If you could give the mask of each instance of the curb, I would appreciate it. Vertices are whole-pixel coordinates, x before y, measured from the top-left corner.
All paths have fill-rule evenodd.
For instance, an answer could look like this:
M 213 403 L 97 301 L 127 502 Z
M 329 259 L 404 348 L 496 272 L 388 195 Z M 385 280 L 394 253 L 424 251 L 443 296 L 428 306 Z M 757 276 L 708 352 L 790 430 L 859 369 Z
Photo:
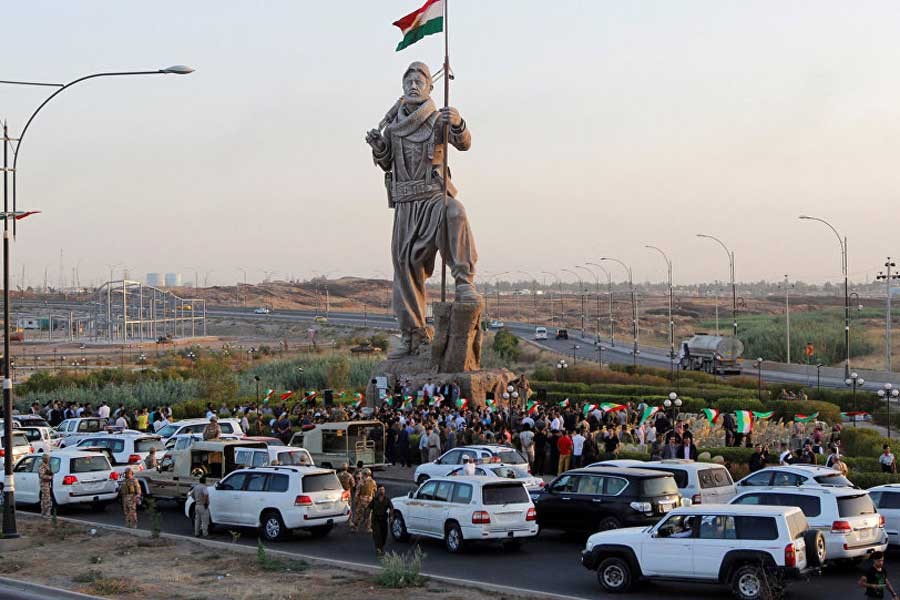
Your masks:
M 482 582 L 439 575 L 423 571 L 421 575 L 431 580 L 449 583 L 463 588 L 476 589 L 489 592 L 499 593 L 508 598 L 510 594 L 526 598 L 539 598 L 551 600 L 589 600 L 585 597 L 566 595 Z M 267 554 L 295 560 L 300 559 L 310 563 L 331 566 L 369 575 L 381 572 L 380 566 L 315 556 L 276 549 L 266 545 L 265 549 Z M 231 551 L 255 555 L 258 549 L 254 546 L 225 542 L 184 535 L 161 532 L 160 538 L 192 543 L 208 548 Z M 95 528 L 123 533 L 143 538 L 151 538 L 151 532 L 141 529 L 132 529 L 121 526 L 104 524 L 67 517 L 57 517 L 58 520 Z M 62 598 L 101 600 L 95 597 L 71 592 L 64 592 L 72 596 L 58 596 Z
M 63 600 L 103 600 L 99 597 L 80 593 L 21 580 L 4 577 L 0 577 L 0 593 L 20 592 L 30 598 L 32 597 L 42 599 L 52 598 Z

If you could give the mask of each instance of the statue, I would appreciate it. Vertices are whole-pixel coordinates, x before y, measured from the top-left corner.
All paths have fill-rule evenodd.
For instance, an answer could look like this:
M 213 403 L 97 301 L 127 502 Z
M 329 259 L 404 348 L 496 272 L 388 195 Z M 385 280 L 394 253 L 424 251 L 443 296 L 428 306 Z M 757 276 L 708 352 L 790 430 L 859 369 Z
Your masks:
M 445 126 L 449 124 L 449 144 L 462 151 L 468 150 L 471 144 L 470 130 L 455 108 L 437 109 L 430 95 L 434 86 L 429 68 L 421 62 L 413 62 L 402 75 L 403 95 L 388 112 L 377 129 L 370 130 L 366 136 L 375 164 L 384 170 L 389 206 L 395 210 L 391 247 L 393 267 L 393 304 L 402 334 L 400 347 L 388 356 L 394 358 L 417 354 L 422 347 L 430 343 L 432 334 L 425 321 L 426 280 L 432 275 L 438 250 L 447 264 L 455 284 L 455 302 L 480 304 L 482 300 L 473 283 L 477 253 L 465 210 L 448 175 L 446 208 L 444 204 L 442 171 Z

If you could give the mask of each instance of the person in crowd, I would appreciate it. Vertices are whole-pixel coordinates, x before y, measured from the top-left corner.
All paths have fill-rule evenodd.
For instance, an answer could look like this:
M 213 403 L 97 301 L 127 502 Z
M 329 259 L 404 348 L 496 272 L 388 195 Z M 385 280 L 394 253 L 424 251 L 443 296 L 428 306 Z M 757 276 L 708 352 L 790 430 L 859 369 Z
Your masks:
M 661 455 L 661 459 L 672 459 L 677 458 L 680 450 L 677 440 L 674 436 L 670 436 L 667 444 L 666 444 L 662 450 Z
M 570 469 L 571 465 L 571 459 L 574 445 L 570 432 L 566 431 L 561 435 L 557 441 L 557 446 L 559 454 L 557 472 L 561 474 Z
M 157 450 L 155 447 L 151 447 L 150 451 L 144 461 L 144 468 L 148 470 L 155 469 L 159 468 L 159 462 L 157 456 Z
M 371 524 L 373 540 L 377 557 L 383 556 L 389 527 L 390 518 L 392 511 L 392 506 L 390 500 L 386 494 L 384 485 L 378 485 L 375 495 L 371 503 Z
M 865 573 L 858 581 L 859 587 L 865 588 L 865 597 L 870 598 L 885 598 L 885 589 L 889 592 L 894 600 L 900 598 L 893 588 L 888 576 L 884 563 L 884 553 L 877 551 L 871 554 L 871 565 Z
M 218 418 L 215 414 L 211 414 L 208 424 L 205 427 L 202 436 L 204 440 L 212 440 L 219 439 L 222 433 L 221 428 L 218 422 Z
M 620 440 L 616 432 L 615 426 L 609 425 L 603 437 L 603 441 L 605 457 L 606 460 L 616 459 L 620 444 Z
M 464 456 L 462 460 L 463 460 L 463 465 L 462 474 L 466 476 L 474 476 L 476 473 L 476 469 L 474 461 L 468 456 Z
M 879 463 L 880 463 L 882 472 L 889 473 L 896 473 L 897 469 L 894 455 L 891 452 L 890 444 L 883 444 L 883 451 L 879 458 Z
M 696 447 L 693 443 L 692 437 L 684 436 L 682 438 L 682 442 L 677 451 L 677 458 L 697 461 L 698 452 Z
M 519 442 L 522 449 L 526 456 L 530 467 L 534 468 L 535 462 L 535 450 L 534 441 L 535 435 L 530 425 L 526 423 L 519 435 Z
M 584 465 L 582 463 L 585 440 L 585 438 L 582 434 L 581 429 L 578 429 L 572 439 L 573 446 L 572 455 L 572 468 L 578 468 Z
M 198 482 L 190 490 L 189 495 L 194 501 L 194 537 L 209 537 L 209 497 L 208 488 L 206 484 L 206 475 L 201 475 Z
M 768 454 L 767 447 L 765 447 L 761 444 L 755 444 L 754 450 L 749 459 L 749 472 L 753 473 L 765 467 L 768 460 Z

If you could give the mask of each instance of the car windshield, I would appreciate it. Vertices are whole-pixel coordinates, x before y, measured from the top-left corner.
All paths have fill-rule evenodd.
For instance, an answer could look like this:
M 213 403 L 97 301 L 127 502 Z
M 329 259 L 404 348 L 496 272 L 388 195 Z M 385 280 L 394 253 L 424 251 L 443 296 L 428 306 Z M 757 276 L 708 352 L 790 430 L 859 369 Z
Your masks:
M 25 434 L 20 432 L 15 432 L 13 435 L 13 446 L 18 447 L 29 446 L 29 441 Z M 4 444 L 6 439 L 0 436 L 0 444 Z
M 109 462 L 105 456 L 91 456 L 89 457 L 79 457 L 71 459 L 70 468 L 70 472 L 75 473 L 84 473 L 109 470 L 111 469 Z
M 511 449 L 502 451 L 496 454 L 498 455 L 503 463 L 519 465 L 517 464 L 523 464 L 527 462 L 525 458 L 520 455 L 517 451 Z
M 515 485 L 485 485 L 482 490 L 483 502 L 486 505 L 500 505 L 516 503 L 529 503 L 530 497 L 522 484 Z
M 518 478 L 518 474 L 515 470 L 508 467 L 497 467 L 492 469 L 491 469 L 498 477 L 505 478 L 514 479 Z
M 689 481 L 688 472 L 685 470 L 653 466 L 649 466 L 646 468 L 673 474 L 675 484 L 679 488 L 687 488 Z
M 839 473 L 832 474 L 826 474 L 813 477 L 815 481 L 822 485 L 836 486 L 841 487 L 851 487 L 854 485 L 845 477 Z
M 311 463 L 308 458 L 306 452 L 302 451 L 285 451 L 277 453 L 277 460 L 280 465 L 293 465 L 295 466 L 310 465 Z
M 849 517 L 863 515 L 875 514 L 876 510 L 873 502 L 867 492 L 859 495 L 838 497 L 837 500 L 839 517 Z
M 164 438 L 169 437 L 175 434 L 175 433 L 180 427 L 173 424 L 169 424 L 164 427 L 157 432 L 157 434 Z
M 341 490 L 342 487 L 335 473 L 323 473 L 304 476 L 302 480 L 302 488 L 304 492 L 315 492 Z
M 134 446 L 135 452 L 140 453 L 149 452 L 153 448 L 157 449 L 157 451 L 164 450 L 166 445 L 160 440 L 147 438 L 148 439 L 140 439 L 135 441 Z
M 643 492 L 643 496 L 648 496 L 652 497 L 657 496 L 678 495 L 678 488 L 675 479 L 671 477 L 651 477 L 653 478 L 644 479 L 642 484 Z

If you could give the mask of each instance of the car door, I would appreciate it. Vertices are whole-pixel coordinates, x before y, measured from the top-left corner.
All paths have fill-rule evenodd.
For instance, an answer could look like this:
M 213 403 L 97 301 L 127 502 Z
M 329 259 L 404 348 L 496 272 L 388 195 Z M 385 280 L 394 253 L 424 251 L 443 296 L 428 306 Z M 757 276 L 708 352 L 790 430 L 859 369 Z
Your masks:
M 593 534 L 597 529 L 597 524 L 606 517 L 615 515 L 616 510 L 614 503 L 615 494 L 607 494 L 604 489 L 607 479 L 612 484 L 623 481 L 622 478 L 610 478 L 599 475 L 580 475 L 578 479 L 572 499 L 567 509 L 564 509 L 564 518 L 565 528 L 591 531 Z M 626 486 L 612 486 L 620 491 Z
M 242 493 L 238 500 L 238 504 L 235 508 L 234 518 L 237 524 L 252 527 L 258 526 L 260 522 L 260 516 L 267 500 L 267 482 L 268 474 L 257 472 L 247 474 Z
M 425 521 L 425 514 L 430 503 L 433 502 L 438 483 L 437 481 L 428 481 L 422 485 L 412 498 L 407 501 L 408 513 L 404 515 L 407 528 L 410 532 L 423 533 L 427 530 L 427 525 Z
M 243 494 L 243 488 L 247 474 L 243 472 L 238 472 L 230 475 L 216 484 L 214 488 L 215 492 L 215 502 L 211 492 L 210 505 L 211 518 L 214 522 L 224 524 L 237 524 L 236 517 Z
M 695 542 L 696 530 L 694 526 L 697 515 L 685 515 L 671 515 L 666 519 L 660 522 L 649 538 L 642 544 L 640 558 L 642 571 L 645 575 L 665 577 L 673 577 L 688 576 L 693 573 L 693 558 L 692 547 Z
M 737 538 L 734 517 L 729 515 L 722 515 L 708 514 L 700 516 L 699 531 L 697 539 L 693 541 L 692 547 L 693 557 L 693 572 L 695 577 L 714 579 L 718 577 L 721 564 L 725 556 L 730 550 L 739 548 L 740 544 Z
M 888 535 L 890 544 L 895 545 L 900 544 L 900 491 L 882 490 L 870 492 L 870 495 L 876 506 L 879 512 L 885 519 L 885 528 Z
M 14 467 L 15 497 L 18 502 L 25 503 L 37 503 L 39 500 L 39 482 L 37 474 L 37 470 L 42 461 L 35 457 L 25 457 L 18 462 Z
M 537 518 L 538 522 L 541 527 L 565 529 L 572 520 L 570 513 L 573 499 L 580 479 L 578 475 L 566 474 L 551 482 L 545 493 L 540 496 L 536 504 Z
M 434 495 L 434 499 L 427 503 L 427 506 L 423 507 L 422 518 L 427 532 L 431 535 L 437 537 L 443 537 L 444 527 L 453 491 L 453 482 L 447 481 L 438 481 Z

